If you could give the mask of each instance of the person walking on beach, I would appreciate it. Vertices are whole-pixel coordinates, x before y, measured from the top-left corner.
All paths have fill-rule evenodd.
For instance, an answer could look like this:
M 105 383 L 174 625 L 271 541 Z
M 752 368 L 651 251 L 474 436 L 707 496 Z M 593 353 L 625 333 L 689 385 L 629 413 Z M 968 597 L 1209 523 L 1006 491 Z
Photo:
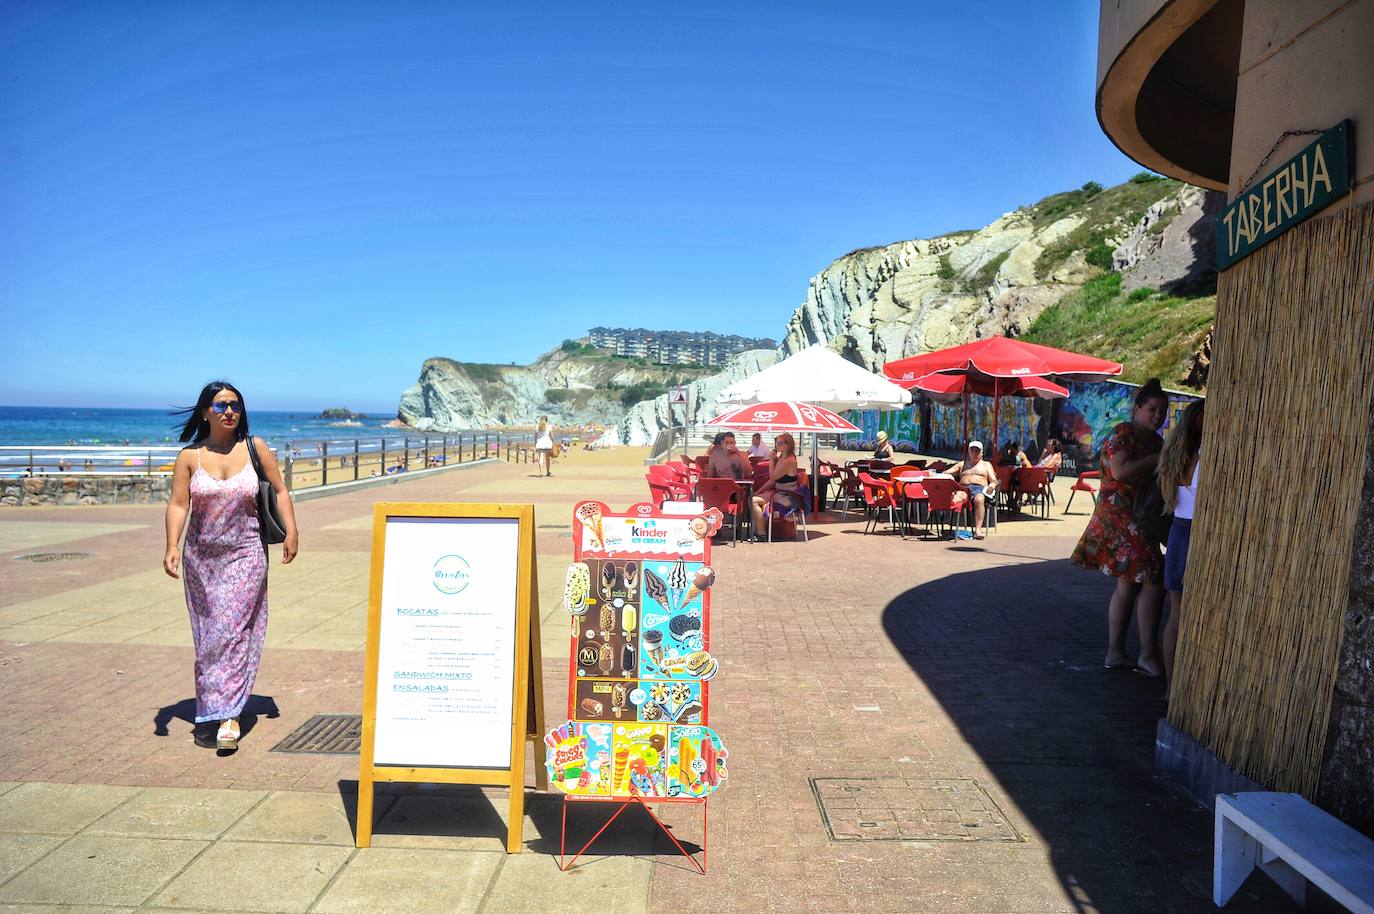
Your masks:
M 1097 507 L 1072 554 L 1072 561 L 1080 567 L 1098 570 L 1116 578 L 1116 587 L 1109 604 L 1109 642 L 1104 664 L 1107 669 L 1132 668 L 1155 678 L 1162 674 L 1158 649 L 1157 628 L 1163 600 L 1163 558 L 1158 544 L 1146 537 L 1134 519 L 1133 510 L 1137 488 L 1156 467 L 1162 447 L 1159 431 L 1167 415 L 1168 399 L 1158 379 L 1152 377 L 1137 392 L 1132 420 L 1117 425 L 1100 452 L 1102 477 Z M 1141 645 L 1138 659 L 1132 664 L 1125 654 L 1125 639 L 1134 605 Z
M 547 416 L 541 416 L 538 422 L 535 446 L 537 467 L 539 468 L 538 476 L 551 476 L 551 453 L 553 446 L 552 429 L 549 424 Z
M 1199 478 L 1201 445 L 1205 400 L 1196 400 L 1186 408 L 1178 425 L 1172 429 L 1160 455 L 1157 471 L 1159 487 L 1165 501 L 1165 509 L 1173 514 L 1164 561 L 1164 584 L 1170 601 L 1170 614 L 1164 628 L 1163 655 L 1165 673 L 1171 693 L 1183 592 L 1183 580 L 1190 546 L 1191 526 Z
M 267 621 L 267 550 L 260 528 L 257 507 L 259 480 L 250 448 L 255 450 L 264 477 L 273 485 L 286 534 L 281 561 L 289 564 L 298 552 L 298 533 L 292 505 L 273 453 L 261 439 L 251 437 L 242 394 L 226 381 L 213 381 L 203 388 L 195 406 L 190 409 L 179 439 L 190 444 L 179 453 L 173 471 L 173 488 L 166 513 L 166 548 L 162 567 L 169 576 L 183 579 L 195 650 L 196 726 L 218 721 L 217 749 L 235 751 L 241 732 L 238 719 L 252 691 L 265 637 Z M 184 548 L 178 552 L 184 528 L 186 533 Z

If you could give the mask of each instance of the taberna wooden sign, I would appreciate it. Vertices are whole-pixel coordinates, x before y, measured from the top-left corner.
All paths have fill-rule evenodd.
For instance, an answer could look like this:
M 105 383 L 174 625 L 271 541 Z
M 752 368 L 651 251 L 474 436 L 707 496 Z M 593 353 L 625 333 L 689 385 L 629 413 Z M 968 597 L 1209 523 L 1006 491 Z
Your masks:
M 356 837 L 358 848 L 371 845 L 375 782 L 448 783 L 508 787 L 509 793 L 506 845 L 509 854 L 522 850 L 526 741 L 534 742 L 536 787 L 547 790 L 539 642 L 533 505 L 378 502 L 374 507 L 372 553 Z
M 1237 195 L 1216 218 L 1216 269 L 1222 271 L 1334 202 L 1351 189 L 1354 158 L 1352 151 L 1353 123 L 1346 120 L 1325 132 L 1290 159 Z

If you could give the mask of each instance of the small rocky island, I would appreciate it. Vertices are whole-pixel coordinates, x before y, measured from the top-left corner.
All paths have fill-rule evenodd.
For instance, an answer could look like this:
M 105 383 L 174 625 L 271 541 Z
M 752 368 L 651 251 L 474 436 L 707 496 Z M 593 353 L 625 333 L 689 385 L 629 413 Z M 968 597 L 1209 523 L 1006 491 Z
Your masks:
M 361 420 L 367 418 L 366 414 L 354 412 L 346 408 L 338 407 L 323 409 L 316 417 L 317 419 L 332 420 Z

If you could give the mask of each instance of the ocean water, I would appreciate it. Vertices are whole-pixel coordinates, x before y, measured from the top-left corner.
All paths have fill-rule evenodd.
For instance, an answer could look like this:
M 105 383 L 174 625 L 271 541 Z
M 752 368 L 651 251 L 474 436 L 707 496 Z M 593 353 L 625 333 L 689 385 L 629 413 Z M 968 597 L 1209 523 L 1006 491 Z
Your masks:
M 177 445 L 181 421 L 168 410 L 142 409 L 100 409 L 65 407 L 0 406 L 0 445 Z M 346 440 L 404 434 L 399 430 L 383 428 L 393 416 L 374 416 L 361 420 L 361 426 L 340 426 L 337 420 L 319 420 L 312 411 L 289 412 L 253 410 L 250 414 L 250 431 L 276 445 L 288 442 L 312 442 L 323 439 Z

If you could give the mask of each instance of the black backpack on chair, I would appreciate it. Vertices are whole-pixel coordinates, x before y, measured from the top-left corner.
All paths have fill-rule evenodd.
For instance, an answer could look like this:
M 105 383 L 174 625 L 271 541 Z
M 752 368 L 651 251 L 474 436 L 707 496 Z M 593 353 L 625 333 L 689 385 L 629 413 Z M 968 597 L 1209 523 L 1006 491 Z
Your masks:
M 1163 544 L 1167 542 L 1173 519 L 1173 514 L 1165 509 L 1165 500 L 1159 485 L 1156 470 L 1151 470 L 1136 491 L 1132 510 L 1134 519 L 1146 539 L 1158 544 Z

